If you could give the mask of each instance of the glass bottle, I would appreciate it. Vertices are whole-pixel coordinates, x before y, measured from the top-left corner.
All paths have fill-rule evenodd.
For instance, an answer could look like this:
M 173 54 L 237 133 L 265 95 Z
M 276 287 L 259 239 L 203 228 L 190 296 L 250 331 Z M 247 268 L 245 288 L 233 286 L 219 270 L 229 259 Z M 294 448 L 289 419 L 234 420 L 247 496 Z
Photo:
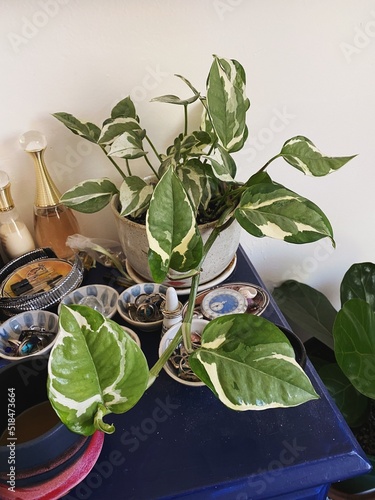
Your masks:
M 11 194 L 11 185 L 8 174 L 4 171 L 0 171 L 0 239 L 5 256 L 9 259 L 15 258 L 35 249 L 34 240 L 26 225 L 20 218 Z
M 37 131 L 29 131 L 22 135 L 20 139 L 20 144 L 26 152 L 30 153 L 33 158 L 36 178 L 36 192 L 34 204 L 34 227 L 35 239 L 38 246 L 43 247 L 50 247 L 60 259 L 68 259 L 72 257 L 74 253 L 72 249 L 65 244 L 68 237 L 73 234 L 79 233 L 79 225 L 76 218 L 71 209 L 63 205 L 60 201 L 61 195 L 50 176 L 44 161 L 44 154 L 47 144 L 45 136 Z

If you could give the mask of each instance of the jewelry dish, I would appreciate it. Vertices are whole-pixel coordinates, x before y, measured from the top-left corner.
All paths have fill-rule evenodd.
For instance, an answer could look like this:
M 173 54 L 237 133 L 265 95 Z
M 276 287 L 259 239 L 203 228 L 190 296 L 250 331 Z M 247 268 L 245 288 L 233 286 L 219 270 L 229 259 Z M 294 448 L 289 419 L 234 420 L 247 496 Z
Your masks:
M 247 312 L 245 313 L 256 315 L 261 315 L 269 304 L 270 298 L 268 292 L 264 289 L 254 284 L 243 282 L 227 283 L 225 285 L 214 287 L 197 294 L 194 312 L 194 317 L 198 318 L 209 319 L 225 314 Z M 183 306 L 182 315 L 186 314 L 188 303 Z M 221 295 L 223 300 L 216 298 Z
M 120 295 L 117 302 L 117 311 L 124 320 L 140 330 L 145 331 L 155 331 L 161 329 L 163 321 L 163 316 L 161 311 L 165 297 L 167 289 L 165 285 L 154 283 L 141 283 L 132 286 L 123 291 Z
M 52 312 L 41 310 L 33 310 L 21 313 L 5 321 L 0 327 L 0 357 L 12 361 L 17 361 L 21 358 L 45 354 L 50 351 L 56 339 L 58 331 L 58 316 Z
M 119 296 L 118 292 L 112 287 L 105 285 L 88 285 L 75 289 L 64 297 L 63 298 L 59 306 L 59 312 L 62 305 L 80 304 L 89 306 L 96 310 L 108 318 L 112 318 L 117 310 L 117 303 Z

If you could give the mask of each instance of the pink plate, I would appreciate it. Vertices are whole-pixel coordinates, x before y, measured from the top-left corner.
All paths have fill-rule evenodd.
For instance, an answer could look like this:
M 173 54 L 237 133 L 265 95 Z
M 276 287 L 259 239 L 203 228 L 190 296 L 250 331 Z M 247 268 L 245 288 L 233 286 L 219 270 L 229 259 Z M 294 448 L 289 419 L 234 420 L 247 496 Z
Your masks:
M 97 431 L 92 437 L 86 451 L 80 458 L 66 469 L 60 474 L 52 479 L 29 487 L 19 488 L 15 487 L 15 492 L 10 491 L 4 484 L 0 484 L 0 498 L 4 500 L 57 500 L 66 494 L 87 476 L 95 464 L 100 454 L 104 440 L 104 433 Z

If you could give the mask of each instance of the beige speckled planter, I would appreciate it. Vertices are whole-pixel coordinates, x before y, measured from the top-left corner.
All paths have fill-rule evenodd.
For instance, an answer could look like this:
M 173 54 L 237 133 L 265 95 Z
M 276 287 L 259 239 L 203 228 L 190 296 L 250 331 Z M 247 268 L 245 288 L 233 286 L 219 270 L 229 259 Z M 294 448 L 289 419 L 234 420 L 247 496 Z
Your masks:
M 145 226 L 134 222 L 121 216 L 118 211 L 118 196 L 114 196 L 111 202 L 111 208 L 114 215 L 120 243 L 131 267 L 137 274 L 141 276 L 147 281 L 153 281 L 149 270 L 147 258 L 148 250 L 148 244 Z M 239 243 L 241 228 L 236 221 L 222 232 L 215 242 L 208 254 L 204 263 L 200 281 L 201 284 L 209 282 L 219 276 L 230 264 L 237 250 Z M 204 243 L 206 241 L 215 223 L 214 222 L 199 226 Z M 184 284 L 180 286 L 189 286 L 189 280 L 184 280 Z

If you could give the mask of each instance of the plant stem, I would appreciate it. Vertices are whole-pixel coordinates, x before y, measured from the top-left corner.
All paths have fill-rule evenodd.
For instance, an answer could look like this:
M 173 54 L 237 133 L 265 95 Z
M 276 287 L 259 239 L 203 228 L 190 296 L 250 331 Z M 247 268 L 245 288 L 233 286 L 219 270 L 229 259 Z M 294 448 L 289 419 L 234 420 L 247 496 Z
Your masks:
M 191 340 L 191 326 L 195 304 L 200 278 L 200 274 L 199 272 L 192 277 L 191 288 L 190 290 L 187 309 L 182 326 L 183 343 L 186 350 L 189 354 L 193 351 Z M 232 207 L 230 207 L 221 215 L 203 247 L 203 256 L 197 269 L 201 269 L 204 261 L 209 251 L 222 230 L 226 229 L 234 220 L 233 216 L 226 220 L 228 216 L 232 211 Z
M 122 170 L 113 159 L 112 157 L 107 155 L 107 151 L 106 151 L 105 147 L 99 144 L 99 145 L 101 149 L 107 157 L 115 167 L 118 172 L 119 172 L 121 176 L 124 180 L 126 179 L 126 175 L 124 174 Z
M 183 321 L 182 328 L 182 333 L 184 346 L 188 353 L 192 353 L 191 330 L 191 326 L 195 305 L 196 295 L 197 295 L 200 278 L 200 274 L 199 272 L 193 276 L 191 280 L 191 286 L 189 294 L 188 305 L 186 313 Z
M 279 157 L 283 155 L 280 154 L 277 154 L 277 155 L 271 158 L 258 172 L 262 172 L 262 171 L 266 170 L 266 169 L 269 165 L 272 162 Z
M 157 361 L 154 365 L 149 372 L 149 377 L 148 388 L 152 385 L 164 365 L 172 355 L 174 351 L 181 341 L 182 335 L 182 328 L 180 327 L 175 336 Z
M 125 159 L 127 169 L 128 173 L 129 176 L 133 175 L 131 173 L 129 162 L 129 160 L 127 159 Z
M 188 135 L 187 134 L 188 128 L 188 105 L 186 104 L 184 104 L 184 136 Z
M 157 173 L 146 155 L 144 158 L 145 158 L 146 162 L 149 166 L 156 177 L 158 180 L 159 178 L 159 177 Z
M 162 159 L 160 155 L 153 144 L 148 135 L 146 134 L 145 138 L 151 147 L 159 162 L 161 163 L 162 161 Z

